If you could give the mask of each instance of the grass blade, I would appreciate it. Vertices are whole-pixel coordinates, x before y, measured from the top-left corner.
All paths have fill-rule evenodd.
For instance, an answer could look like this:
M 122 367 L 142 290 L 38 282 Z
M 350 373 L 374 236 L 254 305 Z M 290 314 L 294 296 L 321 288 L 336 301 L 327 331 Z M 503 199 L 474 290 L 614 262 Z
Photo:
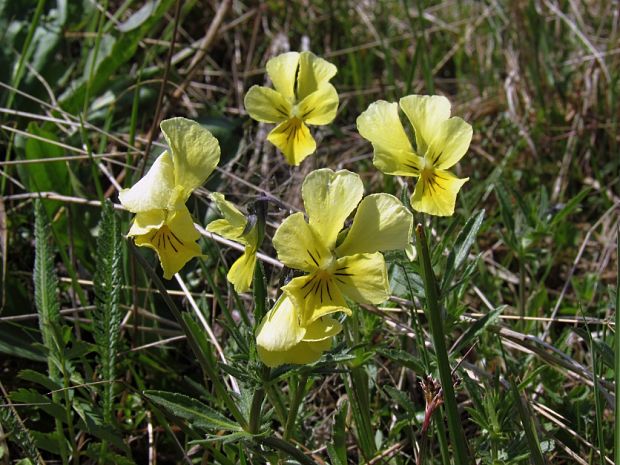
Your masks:
M 425 287 L 426 299 L 426 307 L 431 325 L 431 329 L 441 384 L 443 391 L 444 402 L 455 462 L 458 465 L 463 465 L 471 463 L 468 448 L 459 413 L 453 386 L 451 369 L 446 346 L 438 294 L 437 284 L 432 267 L 424 230 L 422 225 L 418 224 L 416 228 L 416 245 L 422 266 L 421 267 L 422 275 Z

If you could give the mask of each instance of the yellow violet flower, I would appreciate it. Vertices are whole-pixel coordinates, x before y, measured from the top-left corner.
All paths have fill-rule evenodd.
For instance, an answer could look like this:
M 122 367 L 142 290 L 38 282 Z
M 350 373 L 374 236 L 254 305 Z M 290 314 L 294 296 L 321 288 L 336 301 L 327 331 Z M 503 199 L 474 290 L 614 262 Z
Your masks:
M 258 247 L 258 240 L 256 228 L 252 227 L 248 232 L 248 219 L 233 204 L 225 199 L 224 195 L 217 193 L 212 193 L 211 197 L 220 211 L 224 218 L 213 221 L 207 226 L 207 231 L 215 233 L 245 246 L 244 254 L 232 265 L 227 275 L 228 281 L 232 283 L 237 292 L 245 292 L 249 290 L 252 282 L 256 260 L 256 255 Z
M 336 89 L 328 82 L 337 72 L 336 66 L 306 51 L 284 53 L 267 61 L 266 69 L 275 89 L 254 85 L 247 93 L 244 100 L 245 107 L 251 117 L 257 121 L 278 124 L 269 134 L 267 139 L 282 151 L 290 165 L 297 165 L 316 150 L 316 143 L 306 125 L 325 125 L 331 123 L 336 115 L 339 101 Z
M 389 297 L 389 286 L 384 258 L 380 251 L 406 248 L 411 236 L 413 219 L 411 214 L 396 197 L 386 194 L 369 195 L 362 200 L 363 184 L 358 175 L 346 170 L 335 172 L 329 169 L 321 169 L 308 174 L 302 186 L 302 195 L 308 218 L 307 222 L 303 213 L 296 213 L 286 218 L 274 235 L 273 243 L 280 260 L 288 267 L 308 273 L 293 279 L 283 288 L 284 294 L 265 317 L 257 330 L 257 346 L 259 355 L 266 365 L 275 366 L 285 363 L 304 364 L 318 360 L 323 351 L 330 349 L 332 337 L 341 331 L 341 323 L 327 315 L 337 312 L 351 313 L 344 297 L 360 303 L 378 304 Z M 348 230 L 342 231 L 345 221 L 357 206 L 357 211 Z
M 145 176 L 129 189 L 123 189 L 119 194 L 119 200 L 125 208 L 136 215 L 127 236 L 134 237 L 136 245 L 153 249 L 157 253 L 166 279 L 170 279 L 193 257 L 201 255 L 201 250 L 196 242 L 200 236 L 194 225 L 192 218 L 185 204 L 194 189 L 202 185 L 218 164 L 220 156 L 219 143 L 211 133 L 196 122 L 183 118 L 174 118 L 162 121 L 160 126 L 170 150 L 163 153 L 157 158 Z
M 321 356 L 323 352 L 331 347 L 333 336 L 339 333 L 343 327 L 338 321 L 329 317 L 325 317 L 317 319 L 304 325 L 301 324 L 298 310 L 289 296 L 285 292 L 263 319 L 257 330 L 257 348 L 260 359 L 268 366 L 273 367 L 285 364 L 308 364 L 317 361 Z
M 456 164 L 468 150 L 472 136 L 472 126 L 458 117 L 450 117 L 451 107 L 449 100 L 442 96 L 409 95 L 400 99 L 399 104 L 382 101 L 373 102 L 357 119 L 358 132 L 373 144 L 374 152 L 374 165 L 386 174 L 419 177 L 410 203 L 415 210 L 437 216 L 450 216 L 454 213 L 456 197 L 461 187 L 469 178 L 460 179 L 447 170 Z M 411 143 L 399 118 L 398 105 L 402 109 L 415 131 L 415 149 Z

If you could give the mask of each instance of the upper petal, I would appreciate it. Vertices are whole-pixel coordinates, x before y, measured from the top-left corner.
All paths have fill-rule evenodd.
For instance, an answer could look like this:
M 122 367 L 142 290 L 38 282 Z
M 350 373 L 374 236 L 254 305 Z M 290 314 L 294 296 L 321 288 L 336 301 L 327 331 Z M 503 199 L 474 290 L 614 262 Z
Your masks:
M 314 92 L 310 94 L 301 101 L 297 108 L 297 113 L 300 119 L 311 125 L 325 125 L 331 123 L 334 119 L 336 115 L 339 101 L 336 89 L 330 84 L 324 84 Z
M 287 100 L 277 91 L 269 88 L 255 85 L 249 89 L 244 99 L 244 104 L 248 113 L 253 119 L 261 122 L 274 123 L 278 123 L 290 118 L 291 108 L 291 103 Z
M 360 202 L 351 227 L 344 241 L 336 250 L 337 256 L 343 256 L 381 251 L 405 249 L 411 238 L 413 223 L 413 215 L 397 198 L 388 194 L 382 193 L 367 196 Z
M 297 100 L 300 101 L 320 88 L 324 84 L 328 82 L 337 72 L 336 66 L 329 62 L 319 57 L 308 51 L 305 51 L 300 54 L 299 63 L 299 71 L 297 83 Z
M 299 119 L 295 117 L 281 123 L 269 133 L 267 139 L 279 149 L 283 152 L 287 161 L 290 165 L 297 166 L 308 156 L 316 151 L 316 143 L 307 126 Z
M 448 171 L 436 170 L 431 177 L 420 177 L 417 183 L 413 194 L 411 197 L 411 206 L 417 211 L 438 216 L 449 216 L 453 215 L 455 207 L 456 197 L 462 185 L 469 180 L 466 178 L 461 180 Z
M 267 72 L 275 88 L 283 97 L 291 102 L 295 100 L 295 80 L 300 58 L 299 52 L 287 52 L 270 59 L 266 65 Z
M 426 157 L 436 169 L 446 170 L 456 164 L 464 155 L 467 151 L 471 142 L 473 131 L 472 126 L 458 117 L 453 117 L 441 123 L 441 128 L 430 143 Z
M 305 220 L 303 213 L 298 212 L 285 219 L 275 233 L 273 239 L 273 245 L 277 252 L 278 259 L 288 267 L 308 272 L 314 271 L 324 263 L 331 260 L 332 255 L 322 242 L 317 239 L 314 233 Z
M 371 104 L 357 119 L 357 127 L 360 135 L 372 143 L 374 151 L 374 165 L 385 174 L 409 176 L 418 175 L 422 165 L 422 159 L 416 155 L 401 123 L 397 104 L 384 101 L 378 101 Z
M 312 172 L 306 177 L 302 186 L 302 195 L 306 211 L 308 215 L 310 226 L 319 235 L 322 242 L 327 249 L 333 249 L 339 232 L 343 228 L 344 222 L 360 201 L 363 195 L 363 183 L 358 175 L 347 170 L 335 172 L 329 169 L 320 169 Z
M 344 257 L 339 259 L 334 274 L 334 279 L 338 287 L 344 295 L 358 303 L 378 304 L 384 301 L 389 297 L 390 291 L 386 267 L 383 255 L 379 252 L 371 254 L 358 254 Z
M 141 179 L 129 189 L 124 189 L 119 192 L 119 200 L 126 209 L 134 213 L 143 212 L 160 209 L 165 209 L 169 208 L 169 201 L 174 197 L 175 190 L 174 169 L 172 159 L 166 150 L 155 161 L 145 176 Z
M 193 190 L 203 184 L 216 167 L 220 158 L 220 147 L 216 138 L 206 129 L 196 122 L 180 117 L 162 121 L 160 125 L 165 138 L 171 149 L 173 157 L 175 184 L 183 188 L 185 199 L 190 195 Z
M 404 112 L 414 128 L 418 154 L 424 154 L 427 150 L 428 146 L 440 130 L 442 123 L 450 117 L 450 110 L 451 106 L 449 101 L 446 97 L 435 95 L 431 96 L 425 95 L 410 95 L 400 99 L 400 106 Z

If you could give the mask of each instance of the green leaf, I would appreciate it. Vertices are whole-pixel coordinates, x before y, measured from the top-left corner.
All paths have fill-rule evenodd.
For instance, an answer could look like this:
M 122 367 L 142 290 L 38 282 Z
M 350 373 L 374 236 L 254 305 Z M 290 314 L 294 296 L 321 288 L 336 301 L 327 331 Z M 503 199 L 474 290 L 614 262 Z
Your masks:
M 503 305 L 491 311 L 471 324 L 465 333 L 456 341 L 451 350 L 451 353 L 459 353 L 466 347 L 472 344 L 474 339 L 489 325 L 496 321 L 499 316 L 508 306 Z
M 121 268 L 121 240 L 120 229 L 111 203 L 107 200 L 103 205 L 97 244 L 97 267 L 94 280 L 95 288 L 96 304 L 94 314 L 94 338 L 101 366 L 101 376 L 104 381 L 108 381 L 104 386 L 102 400 L 105 423 L 111 423 L 113 414 L 113 381 L 116 377 L 116 356 L 120 346 L 120 329 L 122 314 L 119 304 L 120 291 L 122 283 Z
M 60 390 L 61 386 L 49 378 L 48 376 L 36 371 L 30 369 L 26 369 L 19 372 L 18 377 L 24 380 L 32 382 L 38 384 L 42 386 L 50 391 Z
M 52 248 L 50 242 L 50 230 L 41 201 L 38 198 L 35 202 L 35 260 L 33 278 L 34 276 L 34 297 L 39 319 L 39 326 L 42 337 L 43 343 L 49 350 L 48 361 L 48 370 L 51 378 L 56 379 L 58 375 L 58 371 L 51 359 L 55 355 L 59 352 L 59 343 L 56 339 L 54 326 L 60 326 L 60 306 L 56 294 L 58 281 L 54 267 Z
M 215 430 L 242 431 L 239 425 L 225 417 L 211 408 L 199 401 L 190 397 L 181 394 L 163 391 L 152 390 L 144 393 L 146 397 L 169 412 L 176 417 L 187 421 L 194 427 L 201 430 L 211 431 Z
M 61 96 L 61 103 L 64 109 L 70 112 L 77 112 L 82 108 L 87 94 L 92 98 L 97 96 L 110 85 L 112 75 L 124 64 L 135 57 L 139 43 L 162 18 L 169 9 L 174 0 L 161 0 L 148 19 L 134 29 L 120 34 L 112 47 L 108 50 L 99 50 L 102 55 L 91 75 L 89 67 L 88 69 L 91 80 L 81 78 L 71 85 L 68 92 Z
M 479 230 L 482 224 L 485 214 L 485 210 L 481 210 L 475 215 L 469 218 L 458 235 L 453 246 L 450 251 L 447 260 L 444 274 L 441 286 L 442 293 L 445 293 L 455 274 L 467 258 L 469 251 L 474 243 Z

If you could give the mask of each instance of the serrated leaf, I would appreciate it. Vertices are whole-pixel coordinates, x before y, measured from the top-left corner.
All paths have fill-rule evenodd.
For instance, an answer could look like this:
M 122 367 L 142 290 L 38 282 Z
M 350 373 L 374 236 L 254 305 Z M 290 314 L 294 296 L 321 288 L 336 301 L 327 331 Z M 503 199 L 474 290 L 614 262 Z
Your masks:
M 97 267 L 94 280 L 96 301 L 94 316 L 94 338 L 101 366 L 101 375 L 103 380 L 108 381 L 104 386 L 102 400 L 105 423 L 111 423 L 113 410 L 113 381 L 116 377 L 115 365 L 120 343 L 120 329 L 122 314 L 119 304 L 120 292 L 122 283 L 121 268 L 121 240 L 120 229 L 111 203 L 107 200 L 103 205 L 97 243 Z
M 145 391 L 145 396 L 156 404 L 162 407 L 174 416 L 187 421 L 197 429 L 210 431 L 215 430 L 241 431 L 240 426 L 196 399 L 181 394 L 163 391 L 153 391 Z
M 43 343 L 49 351 L 48 360 L 48 370 L 50 378 L 57 379 L 58 371 L 52 360 L 59 350 L 59 342 L 56 337 L 54 327 L 60 325 L 60 306 L 56 294 L 58 282 L 54 266 L 52 248 L 50 242 L 50 232 L 44 209 L 40 200 L 36 198 L 35 203 L 35 260 L 33 277 L 34 281 L 34 289 L 35 305 L 37 309 L 40 329 Z

